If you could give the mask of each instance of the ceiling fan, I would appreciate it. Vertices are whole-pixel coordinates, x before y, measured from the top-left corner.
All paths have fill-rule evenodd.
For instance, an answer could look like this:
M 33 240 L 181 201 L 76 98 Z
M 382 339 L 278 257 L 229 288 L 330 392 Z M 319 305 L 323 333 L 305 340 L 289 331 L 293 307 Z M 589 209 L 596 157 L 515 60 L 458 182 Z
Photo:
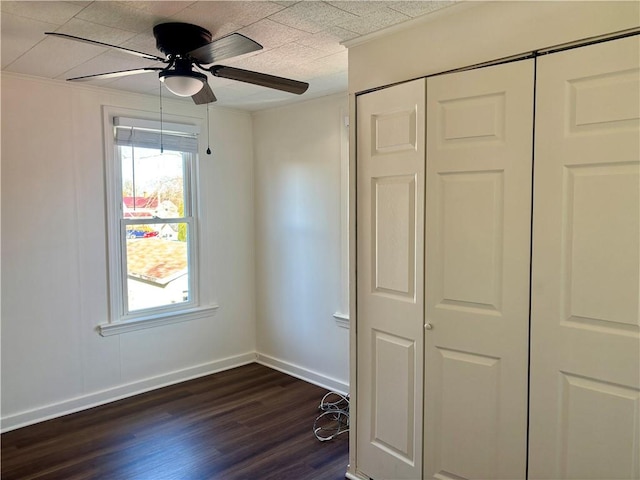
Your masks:
M 195 104 L 204 104 L 215 102 L 216 98 L 207 81 L 207 77 L 203 72 L 208 72 L 217 77 L 230 79 L 301 95 L 308 89 L 308 83 L 252 71 L 221 65 L 211 65 L 221 60 L 263 49 L 262 45 L 239 33 L 235 33 L 213 40 L 210 32 L 202 27 L 187 23 L 171 22 L 157 25 L 152 29 L 158 50 L 165 54 L 166 58 L 92 40 L 55 32 L 45 32 L 45 34 L 110 48 L 150 60 L 153 60 L 168 64 L 164 67 L 147 67 L 69 78 L 68 81 L 84 81 L 96 78 L 113 78 L 157 71 L 160 79 L 172 93 L 184 97 L 191 96 Z

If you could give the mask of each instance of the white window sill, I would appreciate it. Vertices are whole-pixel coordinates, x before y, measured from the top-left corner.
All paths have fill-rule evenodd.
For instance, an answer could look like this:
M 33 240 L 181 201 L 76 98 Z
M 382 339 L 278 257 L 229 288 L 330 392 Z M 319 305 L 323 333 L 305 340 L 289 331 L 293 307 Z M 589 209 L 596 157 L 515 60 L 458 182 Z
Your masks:
M 349 316 L 350 315 L 338 312 L 337 312 L 333 314 L 333 316 L 338 326 L 344 328 L 349 329 L 350 325 L 350 321 Z
M 178 313 L 173 312 L 164 314 L 138 318 L 133 320 L 101 324 L 97 327 L 101 336 L 110 336 L 145 329 L 199 319 L 209 316 L 219 308 L 218 304 L 205 307 L 200 307 L 182 311 Z

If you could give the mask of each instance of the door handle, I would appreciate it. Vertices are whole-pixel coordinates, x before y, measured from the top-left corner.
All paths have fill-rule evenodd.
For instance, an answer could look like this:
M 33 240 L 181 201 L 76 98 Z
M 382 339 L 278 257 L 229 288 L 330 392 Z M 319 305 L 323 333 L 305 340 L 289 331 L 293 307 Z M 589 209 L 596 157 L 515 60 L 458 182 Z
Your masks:
M 425 322 L 424 328 L 427 330 L 431 330 L 433 329 L 433 325 L 431 323 L 427 322 L 426 324 Z

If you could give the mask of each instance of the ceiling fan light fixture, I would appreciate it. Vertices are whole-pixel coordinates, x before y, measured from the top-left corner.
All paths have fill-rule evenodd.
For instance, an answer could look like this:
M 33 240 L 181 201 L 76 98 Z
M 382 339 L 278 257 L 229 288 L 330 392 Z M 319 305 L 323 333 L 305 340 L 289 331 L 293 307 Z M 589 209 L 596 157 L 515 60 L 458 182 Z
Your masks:
M 206 75 L 198 72 L 170 71 L 166 71 L 159 74 L 160 79 L 172 93 L 178 96 L 187 97 L 193 96 L 201 90 L 206 83 Z

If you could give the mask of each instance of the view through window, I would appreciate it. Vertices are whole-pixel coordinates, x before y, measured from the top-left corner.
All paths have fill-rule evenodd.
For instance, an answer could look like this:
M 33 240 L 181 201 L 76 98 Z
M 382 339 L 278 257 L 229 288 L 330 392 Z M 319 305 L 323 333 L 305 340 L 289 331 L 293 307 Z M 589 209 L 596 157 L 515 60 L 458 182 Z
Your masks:
M 189 239 L 192 221 L 189 197 L 189 153 L 138 147 L 134 145 L 118 146 L 120 156 L 122 204 L 121 232 L 126 271 L 126 304 L 129 312 L 188 302 L 190 297 L 189 252 Z

